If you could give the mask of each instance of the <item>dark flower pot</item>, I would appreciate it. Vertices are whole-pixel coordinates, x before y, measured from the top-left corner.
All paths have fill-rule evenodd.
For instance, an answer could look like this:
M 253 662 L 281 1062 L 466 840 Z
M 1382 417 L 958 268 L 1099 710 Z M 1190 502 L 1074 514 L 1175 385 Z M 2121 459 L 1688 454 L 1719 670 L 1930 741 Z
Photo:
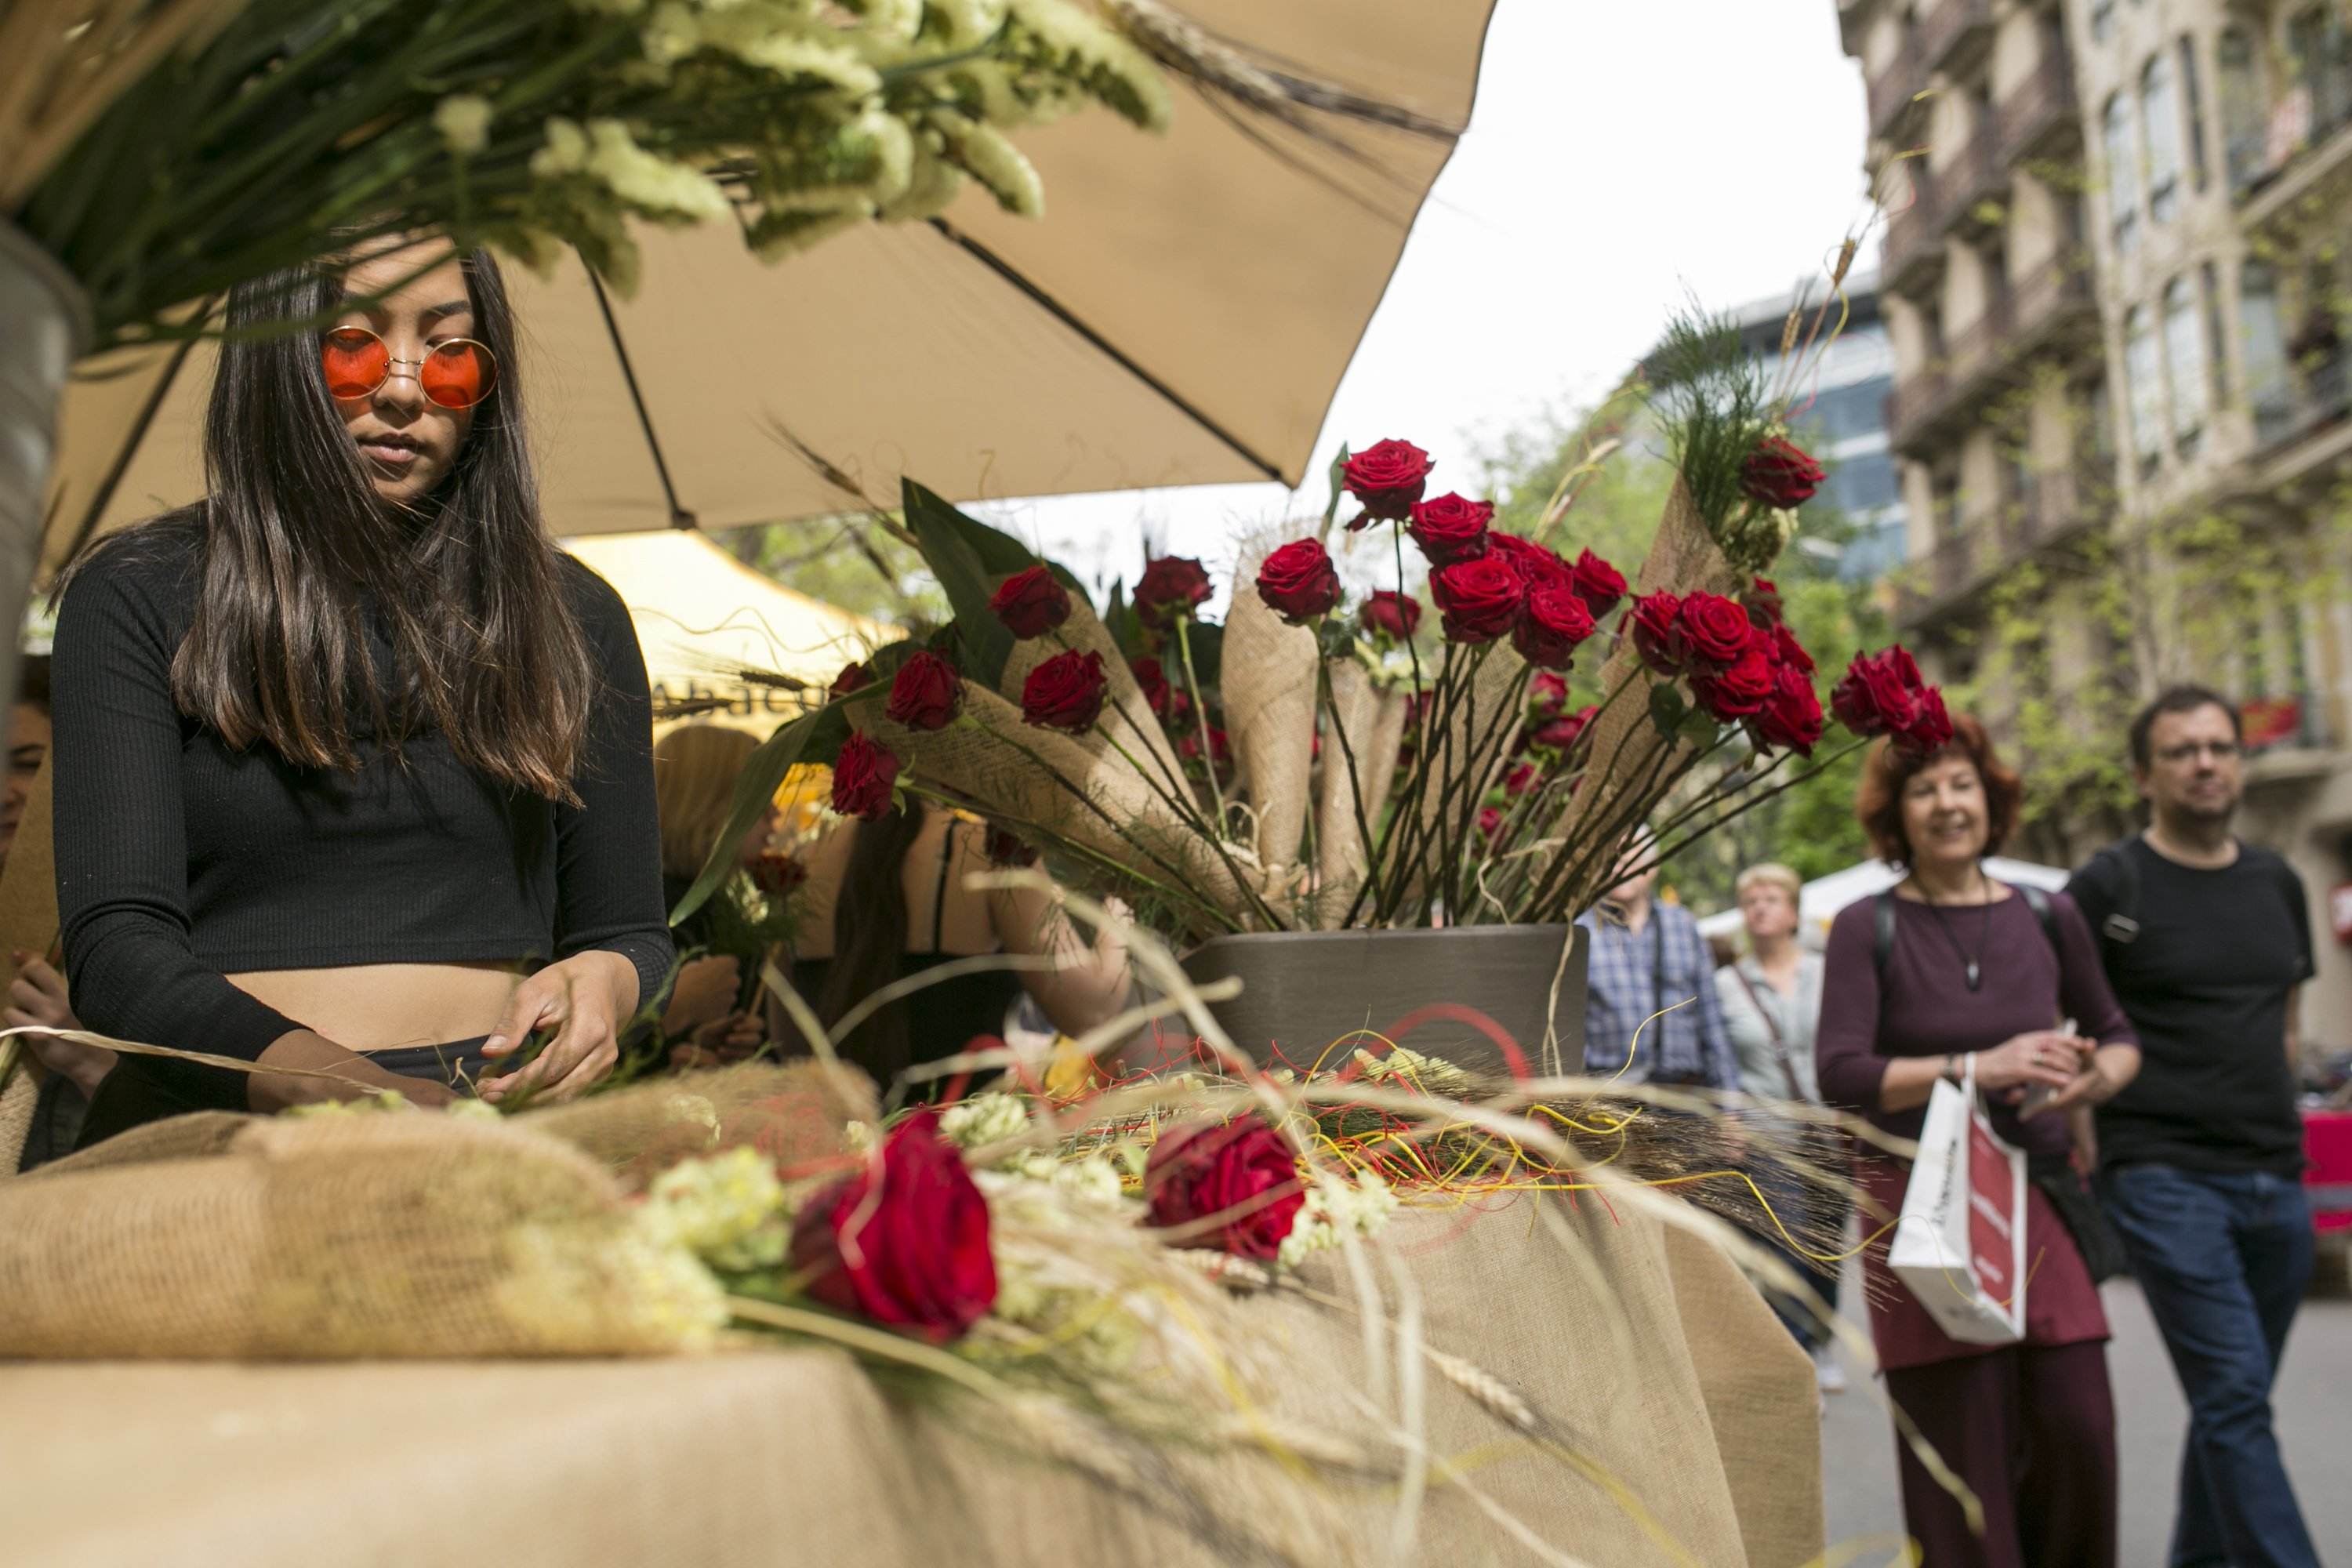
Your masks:
M 1355 1047 L 1378 1043 L 1358 1037 L 1338 1051 L 1329 1047 L 1360 1030 L 1375 1030 L 1404 1047 L 1490 1075 L 1510 1071 L 1507 1054 L 1461 1009 L 1483 1015 L 1517 1046 L 1530 1074 L 1543 1075 L 1546 1010 L 1558 971 L 1558 994 L 1552 1015 L 1561 1071 L 1582 1071 L 1588 933 L 1576 927 L 1551 925 L 1262 933 L 1212 938 L 1186 957 L 1182 965 L 1196 985 L 1235 976 L 1244 982 L 1242 994 L 1210 1009 L 1237 1047 L 1261 1060 L 1307 1071 L 1318 1063 L 1335 1071 Z M 1573 930 L 1574 947 L 1562 972 L 1560 946 Z

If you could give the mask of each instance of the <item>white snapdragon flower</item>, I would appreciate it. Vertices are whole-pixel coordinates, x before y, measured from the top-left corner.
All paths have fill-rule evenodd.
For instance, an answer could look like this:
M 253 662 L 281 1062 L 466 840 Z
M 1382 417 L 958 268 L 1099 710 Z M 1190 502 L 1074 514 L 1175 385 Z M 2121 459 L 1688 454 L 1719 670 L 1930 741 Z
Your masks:
M 436 105 L 432 117 L 435 127 L 450 151 L 462 157 L 479 153 L 488 144 L 488 131 L 493 113 L 489 100 L 477 94 L 459 93 L 444 98 Z
M 1021 1097 L 1010 1093 L 990 1091 L 977 1094 L 947 1108 L 940 1117 L 940 1133 L 960 1149 L 973 1149 L 1019 1135 L 1029 1125 L 1026 1107 Z
M 692 55 L 701 46 L 702 37 L 694 12 L 679 0 L 667 0 L 655 8 L 640 36 L 645 59 L 650 64 L 666 68 Z
M 724 191 L 709 176 L 685 164 L 648 152 L 635 142 L 624 122 L 601 118 L 586 127 L 591 147 L 586 171 L 625 201 L 639 208 L 698 221 L 726 217 L 732 210 Z
M 749 1268 L 780 1262 L 789 1236 L 782 1222 L 785 1200 L 784 1189 L 768 1162 L 754 1148 L 739 1147 L 712 1157 L 686 1160 L 656 1176 L 639 1212 L 640 1223 L 654 1237 L 686 1248 L 722 1268 Z
M 561 116 L 549 118 L 543 126 L 544 142 L 530 160 L 529 170 L 535 178 L 551 179 L 585 170 L 590 150 L 587 136 L 576 122 Z
M 1003 209 L 1021 216 L 1038 217 L 1044 214 L 1043 183 L 1034 168 L 1015 145 L 989 125 L 934 116 L 948 122 L 942 125 L 950 153 L 964 170 L 994 195 Z

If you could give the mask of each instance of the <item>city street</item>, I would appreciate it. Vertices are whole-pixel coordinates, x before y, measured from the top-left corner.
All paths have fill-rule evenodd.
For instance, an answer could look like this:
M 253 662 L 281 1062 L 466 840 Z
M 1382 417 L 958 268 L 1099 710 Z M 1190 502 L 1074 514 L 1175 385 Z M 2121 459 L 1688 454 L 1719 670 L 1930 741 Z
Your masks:
M 2275 1400 L 2277 1426 L 2308 1524 L 2325 1561 L 2352 1563 L 2352 1489 L 2343 1484 L 2352 1445 L 2352 1301 L 2341 1252 L 2321 1259 L 2318 1279 L 2294 1329 Z M 2122 1568 L 2162 1568 L 2169 1530 L 2186 1410 L 2163 1347 L 2137 1288 L 2116 1280 L 2103 1291 L 2114 1333 L 2109 1365 L 2117 1407 L 2121 1471 Z M 1850 1392 L 1828 1398 L 1823 1431 L 1823 1468 L 1832 1564 L 1875 1565 L 1893 1561 L 1901 1526 L 1891 1423 L 1874 1384 L 1864 1382 L 1849 1358 Z M 1849 1269 L 1843 1299 L 1848 1317 L 1864 1324 L 1858 1270 Z

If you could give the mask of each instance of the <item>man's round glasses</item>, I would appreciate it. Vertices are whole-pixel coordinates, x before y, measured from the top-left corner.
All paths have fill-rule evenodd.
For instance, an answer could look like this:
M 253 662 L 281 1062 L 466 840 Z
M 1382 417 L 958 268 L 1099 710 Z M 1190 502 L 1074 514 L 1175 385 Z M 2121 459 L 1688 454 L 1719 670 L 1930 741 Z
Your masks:
M 383 339 L 366 327 L 346 326 L 331 331 L 322 341 L 322 365 L 329 392 L 339 400 L 373 397 L 389 380 L 395 365 L 412 370 L 423 394 L 436 405 L 454 410 L 470 408 L 489 396 L 497 385 L 498 363 L 492 350 L 478 341 L 463 338 L 448 340 L 431 347 L 421 361 L 395 359 Z

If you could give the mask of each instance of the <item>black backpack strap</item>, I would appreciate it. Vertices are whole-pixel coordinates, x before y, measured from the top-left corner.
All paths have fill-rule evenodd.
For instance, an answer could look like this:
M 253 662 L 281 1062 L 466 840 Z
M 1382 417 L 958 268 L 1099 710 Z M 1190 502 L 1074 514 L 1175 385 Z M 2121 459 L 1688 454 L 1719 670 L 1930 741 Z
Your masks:
M 1895 946 L 1896 924 L 1895 895 L 1892 888 L 1875 894 L 1874 900 L 1874 964 L 1875 973 L 1882 983 Z
M 2013 889 L 2023 900 L 2032 911 L 2053 952 L 2060 951 L 2060 941 L 2054 907 L 2047 890 L 2040 887 L 2020 884 Z

